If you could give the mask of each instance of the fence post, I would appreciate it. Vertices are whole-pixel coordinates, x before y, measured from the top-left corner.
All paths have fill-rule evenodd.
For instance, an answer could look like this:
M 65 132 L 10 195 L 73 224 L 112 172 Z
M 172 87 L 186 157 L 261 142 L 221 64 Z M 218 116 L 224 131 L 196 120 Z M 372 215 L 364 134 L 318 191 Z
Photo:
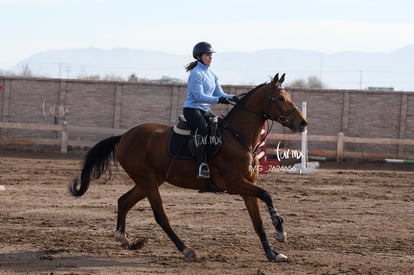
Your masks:
M 404 93 L 401 96 L 400 118 L 399 129 L 399 138 L 402 139 L 406 138 L 406 129 L 407 115 L 408 95 Z M 404 153 L 405 146 L 401 144 L 398 144 L 398 157 L 401 157 Z
M 337 158 L 336 156 L 337 162 L 338 162 L 342 161 L 343 157 L 344 139 L 344 134 L 343 132 L 339 132 L 338 134 L 337 143 Z
M 115 87 L 115 93 L 114 112 L 114 116 L 113 120 L 114 120 L 113 128 L 118 128 L 120 127 L 121 113 L 122 93 L 123 87 L 121 84 L 117 84 Z
M 68 139 L 68 135 L 67 124 L 68 124 L 66 120 L 65 119 L 62 126 L 61 139 L 61 152 L 63 153 L 67 153 Z

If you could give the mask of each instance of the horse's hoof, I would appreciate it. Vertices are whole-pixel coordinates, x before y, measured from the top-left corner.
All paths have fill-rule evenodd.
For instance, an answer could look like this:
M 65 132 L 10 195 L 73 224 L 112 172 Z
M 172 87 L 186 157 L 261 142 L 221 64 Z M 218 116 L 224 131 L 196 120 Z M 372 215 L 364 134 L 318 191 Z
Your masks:
M 126 234 L 125 233 L 121 233 L 117 231 L 116 231 L 114 235 L 114 238 L 115 240 L 120 242 L 123 247 L 128 247 L 130 246 L 130 242 L 126 236 Z
M 288 257 L 283 254 L 279 253 L 278 255 L 277 253 L 275 260 L 273 261 L 278 262 L 284 262 L 288 261 Z
M 147 240 L 146 238 L 141 238 L 143 239 L 140 239 L 130 243 L 128 246 L 129 249 L 132 250 L 140 250 L 144 245 Z
M 276 231 L 275 234 L 275 239 L 280 242 L 285 243 L 287 242 L 287 235 L 285 231 L 281 232 Z
M 125 248 L 132 250 L 138 250 L 142 248 L 146 242 L 147 240 L 147 238 L 141 238 L 137 240 L 133 241 L 130 241 L 125 233 L 123 233 L 116 231 L 114 235 L 115 240 L 120 242 L 122 247 Z
M 277 253 L 276 251 L 270 250 L 272 251 L 268 251 L 267 256 L 268 261 L 273 262 L 283 262 L 287 261 L 287 256 L 283 255 L 285 254 Z
M 184 254 L 186 262 L 187 261 L 194 261 L 196 260 L 196 256 L 195 252 L 192 249 L 186 248 L 181 252 Z

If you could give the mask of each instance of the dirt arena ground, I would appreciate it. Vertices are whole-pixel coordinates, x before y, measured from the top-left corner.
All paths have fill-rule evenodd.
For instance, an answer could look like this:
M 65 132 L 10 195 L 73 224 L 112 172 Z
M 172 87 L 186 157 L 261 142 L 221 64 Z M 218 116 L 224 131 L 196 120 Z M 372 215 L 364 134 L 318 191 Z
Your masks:
M 259 240 L 253 229 L 243 202 L 238 196 L 206 194 L 181 189 L 165 184 L 161 189 L 165 207 L 176 233 L 191 247 L 196 251 L 198 258 L 195 262 L 187 262 L 156 223 L 147 201 L 140 202 L 131 210 L 127 218 L 127 232 L 131 238 L 144 238 L 148 241 L 142 249 L 133 251 L 124 249 L 113 238 L 116 222 L 117 199 L 132 187 L 131 182 L 119 168 L 109 182 L 92 182 L 88 192 L 82 198 L 74 198 L 67 194 L 67 185 L 78 172 L 81 156 L 38 155 L 30 157 L 0 152 L 0 185 L 6 186 L 0 193 L 0 273 L 89 274 L 326 274 L 412 274 L 414 267 L 414 166 L 356 162 L 340 164 L 323 162 L 317 175 L 294 175 L 278 172 L 260 176 L 259 184 L 271 193 L 280 212 L 284 218 L 289 242 L 285 244 L 277 243 L 273 237 L 274 231 L 268 214 L 262 204 L 262 215 L 268 234 L 276 250 L 288 256 L 290 261 L 283 263 L 267 262 Z

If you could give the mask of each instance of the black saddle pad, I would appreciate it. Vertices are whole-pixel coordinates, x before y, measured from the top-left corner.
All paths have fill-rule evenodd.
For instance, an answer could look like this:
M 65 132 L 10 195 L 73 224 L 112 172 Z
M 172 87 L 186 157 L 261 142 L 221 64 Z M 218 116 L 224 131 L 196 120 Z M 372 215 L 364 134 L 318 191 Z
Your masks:
M 194 147 L 194 136 L 190 135 L 182 135 L 178 134 L 171 130 L 171 132 L 168 147 L 168 153 L 171 158 L 180 159 L 195 159 L 195 155 L 193 145 Z M 222 144 L 221 140 L 221 136 L 219 133 L 218 136 L 212 137 L 208 140 L 212 141 L 207 145 L 207 157 L 210 158 L 216 154 L 220 148 Z

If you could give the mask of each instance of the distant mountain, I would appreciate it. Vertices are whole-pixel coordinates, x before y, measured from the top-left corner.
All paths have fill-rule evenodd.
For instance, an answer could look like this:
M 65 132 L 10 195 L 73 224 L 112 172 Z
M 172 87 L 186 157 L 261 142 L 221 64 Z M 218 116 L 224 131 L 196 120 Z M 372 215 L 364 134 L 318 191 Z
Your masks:
M 370 86 L 379 87 L 392 87 L 396 90 L 409 90 L 414 91 L 414 45 L 409 45 L 391 52 L 341 52 L 330 54 L 315 51 L 284 49 L 272 49 L 253 52 L 224 52 L 215 54 L 212 68 L 219 77 L 222 84 L 242 84 L 255 85 L 269 80 L 271 76 L 277 72 L 287 72 L 287 83 L 300 79 L 306 79 L 310 76 L 315 76 L 321 79 L 329 88 L 350 89 L 366 88 Z M 118 48 L 105 50 L 94 48 L 84 48 L 42 52 L 23 60 L 10 69 L 15 72 L 19 72 L 26 64 L 33 74 L 49 77 L 74 78 L 87 75 L 114 76 L 120 76 L 126 79 L 133 73 L 139 78 L 158 79 L 165 77 L 176 78 L 185 81 L 188 75 L 183 67 L 193 59 L 190 55 L 178 55 L 160 52 L 136 49 Z

